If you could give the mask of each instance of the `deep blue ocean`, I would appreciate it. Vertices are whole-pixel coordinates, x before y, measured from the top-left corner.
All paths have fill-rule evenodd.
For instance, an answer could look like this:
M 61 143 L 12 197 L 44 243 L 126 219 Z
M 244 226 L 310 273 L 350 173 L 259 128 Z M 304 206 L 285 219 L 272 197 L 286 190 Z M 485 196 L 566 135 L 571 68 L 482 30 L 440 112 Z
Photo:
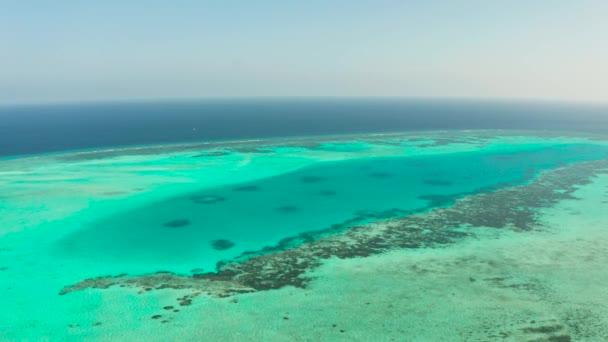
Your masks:
M 224 99 L 138 102 L 0 106 L 0 156 L 8 156 L 52 152 L 66 150 L 145 144 L 291 136 L 420 130 L 469 129 L 538 129 L 600 133 L 608 133 L 608 106 L 529 102 L 453 100 L 368 99 Z

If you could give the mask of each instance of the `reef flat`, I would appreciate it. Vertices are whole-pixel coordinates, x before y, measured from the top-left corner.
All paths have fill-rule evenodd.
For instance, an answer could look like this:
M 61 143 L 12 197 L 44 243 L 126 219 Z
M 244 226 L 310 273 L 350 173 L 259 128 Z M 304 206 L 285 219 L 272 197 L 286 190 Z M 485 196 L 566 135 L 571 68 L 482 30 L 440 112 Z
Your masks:
M 7 299 L 0 317 L 1 340 L 131 340 L 143 337 L 149 340 L 185 339 L 238 340 L 332 339 L 357 340 L 421 340 L 592 340 L 607 336 L 601 281 L 608 280 L 599 266 L 608 256 L 600 247 L 608 217 L 605 212 L 608 144 L 603 137 L 559 133 L 502 131 L 452 131 L 295 138 L 201 144 L 129 147 L 108 151 L 84 151 L 0 160 L 0 199 L 0 296 Z
M 546 228 L 537 219 L 537 211 L 542 208 L 549 208 L 562 200 L 575 198 L 571 195 L 579 186 L 589 184 L 593 176 L 608 172 L 608 160 L 578 164 L 546 172 L 528 184 L 497 191 L 465 197 L 448 207 L 436 209 L 420 214 L 379 221 L 362 226 L 355 226 L 342 234 L 319 238 L 290 249 L 257 256 L 223 266 L 217 273 L 206 273 L 189 276 L 182 276 L 165 272 L 135 277 L 123 276 L 88 279 L 63 289 L 60 294 L 91 288 L 108 288 L 112 286 L 133 287 L 143 291 L 148 291 L 168 288 L 197 290 L 195 296 L 202 293 L 222 297 L 240 293 L 276 289 L 288 286 L 304 288 L 311 279 L 305 275 L 321 264 L 323 259 L 336 257 L 341 259 L 364 257 L 397 249 L 435 248 L 474 235 L 467 227 L 480 227 L 524 232 Z

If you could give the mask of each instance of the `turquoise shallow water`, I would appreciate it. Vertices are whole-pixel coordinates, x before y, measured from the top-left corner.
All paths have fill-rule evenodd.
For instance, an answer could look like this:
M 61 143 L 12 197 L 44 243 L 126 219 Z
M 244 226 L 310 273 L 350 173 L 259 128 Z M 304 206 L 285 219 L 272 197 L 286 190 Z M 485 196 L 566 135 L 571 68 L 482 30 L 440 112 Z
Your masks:
M 312 231 L 331 231 L 372 220 L 406 215 L 411 212 L 451 203 L 457 196 L 514 185 L 528 180 L 540 171 L 562 164 L 602 158 L 608 150 L 598 146 L 580 144 L 562 145 L 525 144 L 517 146 L 499 146 L 489 151 L 466 152 L 419 157 L 364 158 L 357 160 L 319 163 L 296 171 L 256 181 L 196 191 L 167 199 L 88 224 L 57 242 L 55 252 L 62 257 L 104 259 L 117 265 L 137 263 L 152 264 L 161 271 L 179 264 L 187 265 L 198 264 L 201 269 L 208 271 L 216 270 L 216 263 L 237 257 L 243 253 L 259 251 L 266 247 L 276 246 L 281 249 L 281 240 Z
M 275 253 L 329 234 L 340 239 L 340 233 L 355 225 L 366 230 L 368 226 L 381 225 L 383 219 L 432 210 L 436 206 L 450 207 L 456 199 L 464 199 L 481 192 L 494 192 L 533 182 L 539 174 L 586 161 L 606 160 L 608 143 L 596 137 L 564 136 L 537 132 L 424 132 L 419 134 L 374 135 L 241 142 L 206 148 L 204 145 L 117 149 L 90 153 L 66 153 L 0 161 L 0 297 L 4 309 L 0 311 L 0 340 L 149 340 L 204 338 L 203 324 L 217 341 L 231 334 L 219 327 L 226 325 L 243 332 L 242 339 L 286 340 L 311 329 L 310 341 L 324 338 L 315 328 L 339 317 L 371 315 L 375 317 L 358 337 L 360 340 L 370 340 L 364 333 L 383 320 L 401 327 L 402 314 L 439 304 L 434 298 L 445 290 L 500 277 L 500 270 L 467 261 L 462 264 L 485 275 L 454 274 L 454 278 L 441 283 L 443 273 L 423 281 L 413 266 L 404 274 L 400 264 L 415 264 L 418 257 L 434 260 L 440 249 L 401 250 L 405 256 L 389 258 L 395 270 L 382 270 L 383 263 L 373 258 L 356 258 L 320 271 L 319 282 L 306 289 L 285 288 L 220 299 L 200 296 L 189 307 L 175 300 L 202 290 L 190 288 L 192 279 L 187 277 L 177 284 L 184 287 L 162 288 L 158 283 L 142 289 L 110 287 L 74 291 L 65 295 L 59 295 L 64 288 L 88 279 L 125 273 L 144 283 L 147 276 L 161 270 L 189 275 L 193 269 L 216 272 L 218 262 L 239 262 L 260 253 Z M 393 287 L 397 281 L 409 289 L 394 308 L 400 313 L 393 318 L 377 298 L 392 304 L 399 289 Z M 501 293 L 486 297 L 515 312 L 519 306 L 504 305 L 510 300 Z M 452 251 L 445 267 L 452 270 L 451 254 L 479 256 L 476 250 Z M 601 227 L 607 222 L 600 209 L 589 225 Z M 166 306 L 178 306 L 181 311 L 170 318 Z M 568 245 L 544 258 L 549 261 L 568 249 Z M 456 308 L 480 294 L 473 291 L 469 298 L 460 298 Z M 481 231 L 483 227 L 457 227 L 461 231 Z M 349 278 L 362 288 L 349 290 Z M 162 324 L 157 316 L 161 313 L 168 321 Z M 502 240 L 498 239 L 492 243 L 502 247 Z M 486 245 L 480 232 L 479 245 Z M 295 322 L 288 330 L 283 325 Z M 486 253 L 493 256 L 494 246 Z

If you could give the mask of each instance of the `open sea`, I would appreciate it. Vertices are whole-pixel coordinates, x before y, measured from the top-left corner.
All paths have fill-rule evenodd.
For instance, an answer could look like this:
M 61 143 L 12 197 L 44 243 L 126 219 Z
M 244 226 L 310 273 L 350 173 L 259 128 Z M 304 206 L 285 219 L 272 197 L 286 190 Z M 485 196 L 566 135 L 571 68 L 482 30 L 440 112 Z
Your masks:
M 602 132 L 608 131 L 608 106 L 559 103 L 458 100 L 371 99 L 214 99 L 207 100 L 37 105 L 0 105 L 0 156 L 31 154 L 80 149 L 145 144 L 318 135 L 430 130 L 471 129 L 521 129 Z
M 0 113 L 0 341 L 320 341 L 579 341 L 608 341 L 607 271 L 608 251 L 608 106 L 463 100 L 352 99 L 219 99 L 215 100 L 35 105 L 3 105 Z

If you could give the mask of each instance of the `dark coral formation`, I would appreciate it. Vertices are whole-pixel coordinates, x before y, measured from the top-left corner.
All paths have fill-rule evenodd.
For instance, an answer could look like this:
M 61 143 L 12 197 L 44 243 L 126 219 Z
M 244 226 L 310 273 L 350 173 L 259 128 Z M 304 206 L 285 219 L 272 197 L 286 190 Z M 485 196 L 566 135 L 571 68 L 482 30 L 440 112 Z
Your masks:
M 367 210 L 359 210 L 354 212 L 355 216 L 362 221 L 369 219 L 376 219 L 374 220 L 394 218 L 400 216 L 406 215 L 412 212 L 396 208 L 388 210 L 383 211 Z
M 203 292 L 213 296 L 224 297 L 239 293 L 276 289 L 288 286 L 304 288 L 311 279 L 306 275 L 308 271 L 317 267 L 328 257 L 349 258 L 364 257 L 396 249 L 436 247 L 452 243 L 472 234 L 466 226 L 523 231 L 543 229 L 538 217 L 538 209 L 552 206 L 564 199 L 574 199 L 573 193 L 579 185 L 588 184 L 593 175 L 607 172 L 608 161 L 601 160 L 576 164 L 568 167 L 546 172 L 532 182 L 522 185 L 505 188 L 490 187 L 483 190 L 490 191 L 458 199 L 453 205 L 403 217 L 352 227 L 341 234 L 311 238 L 304 235 L 298 237 L 300 244 L 294 248 L 278 251 L 271 247 L 274 252 L 255 255 L 245 255 L 230 262 L 218 265 L 218 273 L 195 274 L 191 276 L 162 273 L 139 276 L 117 277 L 107 276 L 85 280 L 63 289 L 62 294 L 89 288 L 106 288 L 117 285 L 142 289 L 151 288 L 156 289 L 169 288 L 194 290 L 195 296 Z M 522 288 L 536 285 L 532 283 L 517 283 L 504 278 L 484 280 L 493 282 L 499 287 Z M 446 203 L 456 199 L 436 197 L 435 201 Z M 191 298 L 180 298 L 180 305 L 189 305 Z M 362 214 L 378 215 L 378 213 L 367 212 Z
M 170 228 L 177 228 L 187 226 L 191 224 L 191 221 L 187 219 L 178 219 L 170 221 L 169 221 L 163 224 L 163 226 Z
M 206 151 L 193 156 L 192 155 L 193 158 L 210 157 L 216 157 L 228 155 L 230 154 L 230 152 L 224 151 Z
M 373 178 L 385 179 L 393 177 L 391 176 L 393 175 L 387 172 L 373 172 L 375 173 L 370 173 L 369 176 Z
M 318 194 L 322 196 L 326 196 L 327 197 L 336 195 L 336 192 L 332 190 L 322 190 L 324 191 L 320 191 Z
M 436 207 L 445 206 L 450 204 L 454 202 L 457 197 L 456 196 L 448 195 L 425 195 L 417 197 L 424 200 L 429 201 L 431 207 Z
M 302 177 L 301 180 L 304 183 L 317 183 L 325 179 L 321 178 L 323 177 L 313 176 L 304 176 L 306 177 Z
M 203 204 L 212 204 L 224 201 L 226 200 L 224 197 L 215 195 L 195 195 L 197 196 L 192 196 L 191 195 L 190 200 L 196 203 Z
M 276 211 L 283 213 L 292 213 L 298 211 L 298 209 L 296 206 L 286 205 L 288 206 L 283 206 L 276 209 Z
M 521 331 L 526 335 L 530 335 L 530 337 L 537 336 L 535 337 L 539 337 L 528 341 L 534 341 L 565 342 L 569 342 L 573 340 L 571 335 L 567 334 L 563 334 L 566 327 L 560 324 L 553 324 L 551 325 L 534 325 L 522 328 Z M 532 324 L 538 323 L 533 321 Z
M 542 333 L 544 334 L 556 332 L 565 328 L 561 325 L 550 325 L 550 326 L 530 327 L 524 328 L 521 330 L 527 333 Z
M 235 246 L 235 243 L 225 239 L 218 239 L 210 242 L 212 247 L 216 250 L 226 250 L 231 248 Z

